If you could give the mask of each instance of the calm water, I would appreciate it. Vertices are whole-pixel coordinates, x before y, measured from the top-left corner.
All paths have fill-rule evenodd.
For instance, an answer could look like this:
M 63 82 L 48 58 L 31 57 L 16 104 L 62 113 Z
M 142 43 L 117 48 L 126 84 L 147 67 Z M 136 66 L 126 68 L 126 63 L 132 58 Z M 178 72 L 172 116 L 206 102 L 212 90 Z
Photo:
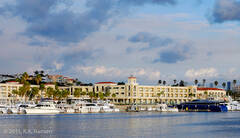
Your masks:
M 70 114 L 48 115 L 0 115 L 0 138 L 15 137 L 79 137 L 84 137 L 82 138 L 91 137 L 145 137 L 176 137 L 180 138 L 191 137 L 207 137 L 211 138 L 218 137 L 218 138 L 223 137 L 229 138 L 230 137 L 240 137 L 240 112 L 216 113 L 176 113 L 143 112 L 139 113 L 113 113 L 91 114 Z

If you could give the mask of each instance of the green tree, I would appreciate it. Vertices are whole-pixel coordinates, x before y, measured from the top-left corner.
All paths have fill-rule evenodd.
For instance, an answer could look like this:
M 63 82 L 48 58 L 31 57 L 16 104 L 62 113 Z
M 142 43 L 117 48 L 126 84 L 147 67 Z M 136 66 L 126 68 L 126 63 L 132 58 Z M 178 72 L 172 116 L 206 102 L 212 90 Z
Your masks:
M 115 101 L 116 95 L 114 92 L 112 95 L 113 101 Z
M 61 97 L 61 90 L 57 89 L 56 88 L 53 92 L 52 98 L 55 100 L 60 98 L 58 97 Z
M 12 95 L 13 93 L 14 97 L 17 97 L 19 95 L 19 91 L 17 90 L 12 90 Z M 16 100 L 15 98 L 14 100 Z
M 61 100 L 66 98 L 70 95 L 70 91 L 66 90 L 57 90 L 57 94 L 58 100 Z
M 176 79 L 172 80 L 174 81 L 174 85 L 176 85 L 177 80 Z
M 37 76 L 39 73 L 39 71 L 35 70 L 37 71 L 34 71 L 35 76 Z
M 33 98 L 37 95 L 39 94 L 39 88 L 35 87 L 31 88 L 30 92 L 29 90 L 27 94 L 29 98 L 29 100 L 33 100 L 31 99 Z
M 233 94 L 232 90 L 229 90 L 225 93 L 229 96 L 232 96 Z
M 93 101 L 93 97 L 94 99 L 95 95 L 93 92 L 88 92 L 88 94 L 91 100 L 92 103 Z
M 102 101 L 104 98 L 104 93 L 103 92 L 99 92 L 98 95 L 98 96 Z
M 28 80 L 29 76 L 27 72 L 24 72 L 22 75 L 21 79 L 20 80 L 21 83 L 23 84 Z
M 198 84 L 198 80 L 196 78 L 194 81 L 195 86 L 196 85 Z
M 166 81 L 164 79 L 163 83 L 164 87 L 166 85 Z
M 44 71 L 42 71 L 44 70 L 40 71 L 40 74 L 43 78 L 44 76 Z
M 205 87 L 206 79 L 201 80 L 203 81 L 203 87 Z
M 42 80 L 42 76 L 39 74 L 37 74 L 34 79 L 37 85 L 39 85 Z
M 233 97 L 234 101 L 236 97 L 236 87 L 235 89 L 237 81 L 238 80 L 233 80 L 233 93 L 234 99 Z
M 219 81 L 214 81 L 215 88 L 216 86 L 217 88 L 218 82 Z
M 42 82 L 39 87 L 41 97 L 42 97 L 42 93 L 45 89 L 45 86 Z
M 106 87 L 106 92 L 104 93 L 104 97 L 108 98 L 111 94 L 110 89 L 109 87 Z
M 17 95 L 19 95 L 19 91 L 17 90 L 12 90 L 12 94 Z
M 79 97 L 81 96 L 81 92 L 79 88 L 76 88 L 74 92 L 74 97 L 80 98 Z
M 48 87 L 46 91 L 45 96 L 49 98 L 52 98 L 54 93 L 54 89 L 52 87 Z
M 223 81 L 222 86 L 225 90 L 226 85 L 225 81 L 224 83 Z
M 208 92 L 206 91 L 204 92 L 205 98 L 206 100 L 208 97 Z
M 84 91 L 82 92 L 81 93 L 82 96 L 84 96 L 88 94 Z
M 237 81 L 237 80 L 233 80 L 233 85 L 235 88 Z
M 159 92 L 161 93 L 157 93 L 158 100 L 160 103 L 160 99 L 161 95 L 165 94 L 164 93 L 164 91 Z
M 25 81 L 22 87 L 19 88 L 19 93 L 17 94 L 21 97 L 24 97 L 24 101 L 26 101 L 26 97 L 28 97 L 28 95 L 27 95 L 30 90 L 31 89 L 30 84 L 29 82 Z
M 161 85 L 162 84 L 162 80 L 158 80 L 158 84 Z
M 191 99 L 192 101 L 192 99 L 194 95 L 194 94 L 190 92 L 188 95 Z

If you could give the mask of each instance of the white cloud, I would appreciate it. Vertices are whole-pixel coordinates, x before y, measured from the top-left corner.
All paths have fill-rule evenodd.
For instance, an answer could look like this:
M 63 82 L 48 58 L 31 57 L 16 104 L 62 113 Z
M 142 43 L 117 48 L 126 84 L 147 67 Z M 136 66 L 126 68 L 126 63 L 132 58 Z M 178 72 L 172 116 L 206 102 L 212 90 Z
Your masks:
M 93 72 L 93 75 L 100 75 L 108 73 L 108 70 L 103 66 L 99 66 L 101 67 L 96 67 Z
M 63 69 L 61 68 L 65 65 L 63 63 L 59 63 L 55 61 L 53 63 L 54 67 L 55 65 L 56 70 L 58 70 Z
M 152 71 L 154 72 L 150 72 L 148 76 L 148 79 L 151 80 L 156 80 L 160 79 L 160 75 L 162 74 L 158 71 Z
M 155 81 L 159 79 L 160 79 L 161 74 L 160 71 L 152 70 L 153 69 L 135 68 L 126 68 L 122 69 L 114 67 L 98 66 L 77 66 L 73 68 L 72 69 L 79 75 L 87 75 L 93 77 L 107 77 L 110 79 L 126 79 L 128 76 L 133 75 L 137 77 L 142 80 Z
M 201 78 L 203 77 L 208 78 L 217 77 L 218 75 L 218 73 L 216 69 L 214 68 L 203 68 L 201 69 L 196 70 L 194 69 L 190 69 L 186 71 L 185 76 L 189 78 Z

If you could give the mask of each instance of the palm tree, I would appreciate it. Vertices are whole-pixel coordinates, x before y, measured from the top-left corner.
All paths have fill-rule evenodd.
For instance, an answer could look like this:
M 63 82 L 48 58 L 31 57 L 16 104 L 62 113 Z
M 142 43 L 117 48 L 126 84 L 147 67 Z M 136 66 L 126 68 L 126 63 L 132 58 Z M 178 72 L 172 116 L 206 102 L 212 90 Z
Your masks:
M 223 81 L 222 86 L 225 90 L 226 85 L 225 81 L 224 83 Z
M 157 97 L 160 98 L 158 100 L 160 101 L 161 94 L 162 96 L 164 93 L 164 91 L 163 91 L 159 93 L 157 93 Z
M 116 96 L 116 94 L 114 93 L 112 94 L 113 102 Z
M 177 80 L 176 79 L 172 80 L 174 81 L 174 86 L 176 84 Z
M 214 81 L 215 88 L 216 86 L 217 88 L 218 82 L 219 81 Z
M 17 90 L 12 90 L 12 94 L 19 95 L 19 91 Z
M 98 96 L 102 101 L 104 99 L 104 95 L 103 92 L 99 92 L 98 95 Z
M 82 96 L 84 96 L 88 94 L 84 91 L 82 92 L 81 93 Z
M 46 91 L 45 96 L 49 98 L 53 97 L 54 91 L 55 90 L 51 87 L 48 87 Z
M 45 86 L 42 82 L 39 87 L 41 97 L 42 97 L 42 93 L 45 89 Z
M 106 92 L 104 93 L 104 97 L 108 98 L 111 94 L 110 90 L 107 86 L 106 88 Z M 107 100 L 108 100 L 108 99 L 107 98 Z
M 32 87 L 30 91 L 28 91 L 28 94 L 27 94 L 29 98 L 29 100 L 33 100 L 31 99 L 34 98 L 38 93 L 39 95 L 39 88 L 35 87 L 33 87 L 33 89 Z
M 185 85 L 185 83 L 182 79 L 179 83 L 179 86 L 184 87 Z
M 206 90 L 204 93 L 206 99 L 207 99 L 208 93 Z
M 166 81 L 164 79 L 163 83 L 164 87 L 166 85 Z
M 198 80 L 196 78 L 194 81 L 195 86 L 196 85 L 198 84 Z
M 233 80 L 233 85 L 235 88 L 237 81 L 237 80 Z
M 20 97 L 24 97 L 24 101 L 26 102 L 26 96 L 29 96 L 27 95 L 30 90 L 31 89 L 30 84 L 29 82 L 25 82 L 22 87 L 19 88 L 19 93 L 18 93 Z
M 195 95 L 193 93 L 189 93 L 188 95 L 191 99 L 192 101 L 192 97 Z
M 19 95 L 19 91 L 17 90 L 12 90 L 12 93 L 14 96 L 15 97 Z M 16 100 L 16 99 L 15 98 L 15 100 Z
M 60 100 L 67 98 L 70 94 L 70 91 L 66 90 L 55 90 L 57 91 L 56 95 L 57 93 L 56 98 L 57 96 L 59 101 Z
M 206 79 L 201 80 L 203 81 L 203 87 L 205 87 Z
M 35 79 L 36 84 L 39 85 L 39 84 L 42 80 L 42 78 L 40 74 L 36 75 L 34 79 Z
M 92 103 L 93 101 L 93 99 L 95 95 L 93 92 L 88 92 L 88 94 L 91 100 Z
M 23 84 L 28 80 L 29 76 L 27 73 L 28 72 L 24 72 L 22 75 L 20 82 Z
M 237 80 L 233 80 L 233 92 L 235 92 L 235 88 L 236 86 Z
M 44 71 L 42 71 L 44 70 L 40 71 L 40 74 L 43 78 L 44 76 Z
M 158 80 L 158 84 L 161 85 L 162 81 L 163 80 Z
M 237 80 L 233 80 L 233 91 L 234 101 L 236 97 L 236 91 L 235 87 L 236 87 Z
M 75 89 L 74 93 L 74 97 L 75 97 L 79 98 L 81 94 L 81 92 L 79 88 L 78 88 L 76 89 Z
M 37 71 L 34 71 L 35 76 L 37 76 L 39 73 L 39 71 L 35 70 Z

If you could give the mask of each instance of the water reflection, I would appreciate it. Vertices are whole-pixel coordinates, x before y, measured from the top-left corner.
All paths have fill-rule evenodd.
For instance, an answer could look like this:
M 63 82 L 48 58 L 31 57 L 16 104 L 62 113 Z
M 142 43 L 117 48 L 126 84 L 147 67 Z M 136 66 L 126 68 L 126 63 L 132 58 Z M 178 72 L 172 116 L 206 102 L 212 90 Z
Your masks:
M 142 112 L 140 113 L 115 113 L 93 114 L 75 114 L 43 115 L 0 115 L 0 137 L 30 137 L 34 136 L 39 137 L 106 137 L 178 137 L 182 138 L 187 137 L 237 137 L 240 133 L 240 112 L 218 113 L 183 113 L 185 112 L 177 113 L 170 113 L 148 112 Z

